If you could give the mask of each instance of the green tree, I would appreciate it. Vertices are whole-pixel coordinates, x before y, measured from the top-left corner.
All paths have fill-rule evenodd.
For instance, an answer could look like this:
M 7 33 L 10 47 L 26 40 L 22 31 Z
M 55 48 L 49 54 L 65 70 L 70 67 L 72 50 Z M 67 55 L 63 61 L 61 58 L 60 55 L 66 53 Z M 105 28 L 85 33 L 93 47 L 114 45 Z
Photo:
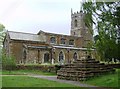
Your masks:
M 1 58 L 2 54 L 1 56 L 2 52 L 3 42 L 5 34 L 5 26 L 1 24 L 0 25 L 0 60 Z
M 101 57 L 102 60 L 108 61 L 112 59 L 112 58 L 117 59 L 115 58 L 120 59 L 120 57 L 118 53 L 119 50 L 118 49 L 120 45 L 119 43 L 119 39 L 118 39 L 120 36 L 119 37 L 120 27 L 120 2 L 104 2 L 104 0 L 101 1 L 103 2 L 97 2 L 94 0 L 93 1 L 91 0 L 91 2 L 87 1 L 83 3 L 83 12 L 85 12 L 87 16 L 85 20 L 86 25 L 87 23 L 88 28 L 90 28 L 92 26 L 91 23 L 94 24 L 95 28 L 96 29 L 90 29 L 91 30 L 97 30 L 97 34 L 99 35 L 95 36 L 95 43 L 94 47 L 95 46 L 98 53 Z
M 1 24 L 0 25 L 0 46 L 2 44 L 5 34 L 5 26 Z
M 1 66 L 2 62 L 2 46 L 3 48 L 2 44 L 4 39 L 5 33 L 5 29 L 4 25 L 0 24 L 0 69 L 2 65 Z

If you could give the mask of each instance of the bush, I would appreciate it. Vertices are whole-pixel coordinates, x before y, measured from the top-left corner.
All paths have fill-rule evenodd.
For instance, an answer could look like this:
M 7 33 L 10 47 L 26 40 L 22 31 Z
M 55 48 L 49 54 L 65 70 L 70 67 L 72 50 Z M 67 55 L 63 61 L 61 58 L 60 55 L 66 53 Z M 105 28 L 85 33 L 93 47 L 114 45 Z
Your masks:
M 2 55 L 2 67 L 3 69 L 11 71 L 12 70 L 16 68 L 15 58 L 11 56 L 9 57 L 5 55 Z
M 17 65 L 17 70 L 22 70 L 20 69 L 27 70 L 39 70 L 45 72 L 56 72 L 55 67 L 54 65 Z
M 63 66 L 61 65 L 55 65 L 56 74 L 58 70 L 61 70 L 59 69 Z
M 59 69 L 63 66 L 61 65 L 43 65 L 39 64 L 41 65 L 17 65 L 17 68 L 16 66 L 17 70 L 22 70 L 20 69 L 25 70 L 39 70 L 45 72 L 57 73 L 57 70 L 61 70 Z

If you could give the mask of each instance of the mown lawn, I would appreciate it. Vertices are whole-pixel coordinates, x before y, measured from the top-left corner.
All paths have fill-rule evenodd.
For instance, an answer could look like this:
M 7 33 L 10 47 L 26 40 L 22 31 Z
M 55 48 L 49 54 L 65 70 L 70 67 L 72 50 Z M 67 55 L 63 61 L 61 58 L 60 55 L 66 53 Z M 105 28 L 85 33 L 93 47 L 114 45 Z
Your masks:
M 2 72 L 3 75 L 20 75 L 33 74 L 37 74 L 42 75 L 53 76 L 57 74 L 55 73 L 48 72 L 44 72 L 37 70 L 13 70 L 9 72 L 10 71 L 4 70 Z
M 77 86 L 76 86 L 69 84 L 56 82 L 48 80 L 36 78 L 24 76 L 3 76 L 2 85 L 4 87 L 79 87 Z
M 90 84 L 90 85 L 101 86 L 101 87 L 120 87 L 119 82 L 120 82 L 120 69 L 116 69 L 116 72 L 114 74 L 106 74 L 98 77 L 91 78 L 90 80 L 84 81 L 82 83 Z M 51 76 L 51 75 L 53 76 L 56 75 L 56 73 L 44 72 L 38 70 L 16 70 L 16 71 L 12 71 L 9 73 L 9 71 L 5 71 L 6 70 L 2 71 L 2 74 L 8 74 L 9 75 L 10 74 L 11 75 L 11 74 L 14 74 L 17 75 L 17 74 L 40 74 L 40 75 L 48 75 L 48 76 Z M 15 81 L 21 81 L 21 82 L 24 82 L 24 78 L 23 77 L 20 77 L 20 78 L 19 77 L 12 77 L 12 76 L 9 77 L 5 77 L 5 76 L 3 77 L 3 85 L 8 86 L 7 83 L 11 85 L 11 84 L 14 84 Z M 40 83 L 42 81 L 43 84 L 43 86 L 45 82 L 42 81 L 43 79 L 38 79 L 34 81 L 33 85 L 35 83 L 36 86 L 38 84 L 39 85 L 38 88 L 39 86 L 42 86 L 42 85 L 40 85 L 37 83 L 38 81 L 37 80 L 39 80 Z M 29 78 L 27 77 L 26 81 L 27 80 L 28 85 L 25 85 L 25 86 L 29 86 L 29 82 L 32 84 L 31 82 L 34 80 L 34 78 L 31 79 L 31 80 L 27 80 Z M 53 81 L 49 81 L 49 82 L 53 82 Z M 9 80 L 9 78 L 12 78 Z M 24 83 L 23 83 L 23 86 L 24 86 Z M 20 86 L 22 86 L 21 83 Z M 58 87 L 59 87 L 59 84 L 58 84 Z M 11 82 L 10 84 L 9 82 Z M 55 87 L 57 87 L 57 85 Z M 18 78 L 18 79 L 15 78 Z M 23 81 L 22 78 L 23 78 Z M 20 79 L 20 80 L 17 80 Z M 19 85 L 19 82 L 18 82 Z M 52 85 L 52 84 L 49 84 Z M 7 79 L 5 80 L 5 79 Z M 30 81 L 28 82 L 28 81 Z M 4 83 L 6 83 L 4 84 Z M 33 80 L 32 80 L 33 79 Z M 7 81 L 8 80 L 8 81 Z M 48 81 L 48 80 L 47 80 Z M 17 82 L 16 83 L 17 83 Z M 36 82 L 36 83 L 35 83 Z M 16 85 L 17 86 L 17 85 Z M 61 85 L 60 85 L 61 86 Z M 63 85 L 64 86 L 64 85 Z M 54 86 L 53 87 L 54 87 Z
M 116 69 L 116 72 L 113 74 L 108 74 L 97 77 L 91 78 L 90 80 L 86 81 L 83 82 L 85 83 L 97 86 L 108 87 L 119 87 L 119 89 L 120 89 L 120 83 L 119 85 L 120 81 L 120 69 Z

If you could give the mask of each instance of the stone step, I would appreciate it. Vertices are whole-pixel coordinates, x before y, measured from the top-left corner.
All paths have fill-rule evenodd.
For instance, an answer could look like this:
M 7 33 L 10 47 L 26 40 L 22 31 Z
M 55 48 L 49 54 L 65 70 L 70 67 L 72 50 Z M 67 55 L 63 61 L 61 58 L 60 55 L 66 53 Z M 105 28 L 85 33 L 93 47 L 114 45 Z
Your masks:
M 99 63 L 99 61 L 74 61 L 73 64 L 76 63 Z
M 75 81 L 86 80 L 94 76 L 99 76 L 105 73 L 112 72 L 114 72 L 114 69 L 109 66 L 104 64 L 105 63 L 99 63 L 101 62 L 94 60 L 96 59 L 91 59 L 87 60 L 89 59 L 83 60 L 84 59 L 75 61 L 71 64 L 65 64 L 64 67 L 63 65 L 61 69 L 57 71 L 57 77 L 60 79 L 73 80 Z
M 75 61 L 95 61 L 95 59 L 90 59 L 92 58 L 88 59 L 89 58 L 85 59 L 80 59 Z
M 66 66 L 62 68 L 65 69 L 63 68 L 69 69 L 74 68 L 72 69 L 81 68 L 96 68 L 103 67 L 107 67 L 103 65 L 104 66 L 102 66 L 98 64 L 99 65 L 94 64 L 96 65 L 90 64 L 92 65 L 87 64 L 89 65 L 85 64 L 76 64 L 76 66 Z

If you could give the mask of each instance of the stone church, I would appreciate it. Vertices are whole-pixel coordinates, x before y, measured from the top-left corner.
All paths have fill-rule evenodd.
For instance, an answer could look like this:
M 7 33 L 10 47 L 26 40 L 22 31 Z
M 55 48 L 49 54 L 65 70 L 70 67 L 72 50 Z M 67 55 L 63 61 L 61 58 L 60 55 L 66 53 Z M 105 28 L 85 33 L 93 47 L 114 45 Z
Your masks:
M 54 64 L 55 63 L 61 64 L 70 63 L 78 59 L 79 59 L 87 54 L 87 43 L 93 40 L 93 37 L 86 26 L 83 20 L 85 18 L 85 14 L 82 11 L 73 13 L 71 9 L 71 34 L 69 35 L 59 34 L 40 31 L 36 34 L 26 33 L 21 32 L 7 31 L 6 34 L 3 44 L 4 50 L 6 55 L 10 56 L 14 56 L 15 60 L 16 58 L 16 63 L 21 64 L 31 64 L 36 63 L 34 64 L 50 63 Z M 92 53 L 94 51 L 93 49 Z

